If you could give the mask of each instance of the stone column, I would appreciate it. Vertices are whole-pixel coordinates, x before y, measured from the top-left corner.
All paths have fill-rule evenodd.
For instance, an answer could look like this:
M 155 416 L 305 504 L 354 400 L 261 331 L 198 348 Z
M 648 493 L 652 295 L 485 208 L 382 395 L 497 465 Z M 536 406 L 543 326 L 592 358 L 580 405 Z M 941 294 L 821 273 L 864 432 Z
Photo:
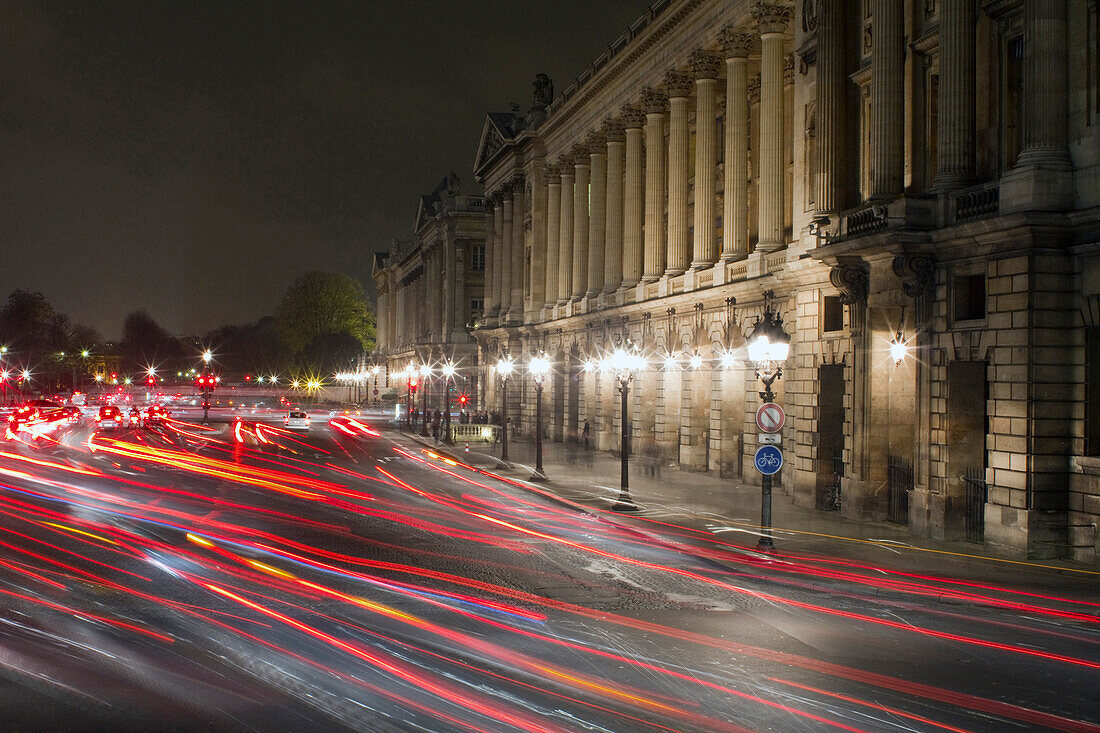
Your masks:
M 644 266 L 642 282 L 652 282 L 658 280 L 664 272 L 666 260 L 666 247 L 665 210 L 666 202 L 665 189 L 666 185 L 664 139 L 664 119 L 668 101 L 665 94 L 648 87 L 641 92 L 646 112 L 645 144 L 646 149 L 644 251 Z
M 531 250 L 530 262 L 526 269 L 529 286 L 529 304 L 525 307 L 533 312 L 541 309 L 545 300 L 545 272 L 547 265 L 547 186 L 544 166 L 540 160 L 535 165 L 529 176 L 532 192 L 529 204 L 531 212 Z
M 698 50 L 691 55 L 692 74 L 695 80 L 696 100 L 696 139 L 695 162 L 694 232 L 692 269 L 703 269 L 711 266 L 718 260 L 717 241 L 715 227 L 715 212 L 717 149 L 716 89 L 720 65 L 719 57 L 709 52 Z
M 574 250 L 573 252 L 574 229 L 574 202 L 575 176 L 574 161 L 572 155 L 565 155 L 559 160 L 561 184 L 559 251 L 559 278 L 557 291 L 558 305 L 564 305 L 570 301 L 572 293 Z
M 689 226 L 688 213 L 689 147 L 689 99 L 694 84 L 690 74 L 671 69 L 664 75 L 670 102 L 668 193 L 667 263 L 665 274 L 671 276 L 679 275 L 688 268 L 691 256 L 688 235 Z
M 484 319 L 487 320 L 497 315 L 499 304 L 495 287 L 495 280 L 498 271 L 494 259 L 496 247 L 495 234 L 494 198 L 493 194 L 487 194 L 485 198 L 486 212 L 485 258 L 484 291 Z
M 576 302 L 583 298 L 587 289 L 587 275 L 589 240 L 589 204 L 590 162 L 587 147 L 581 143 L 573 147 L 571 152 L 574 158 L 573 241 L 573 267 L 571 289 L 571 299 Z
M 595 298 L 603 290 L 604 281 L 607 172 L 607 161 L 606 140 L 602 132 L 593 131 L 586 137 L 586 145 L 589 151 L 591 178 L 589 237 L 586 298 Z
M 642 127 L 645 123 L 645 113 L 641 108 L 631 105 L 623 105 L 622 110 L 625 128 L 625 161 L 622 234 L 623 240 L 622 287 L 633 287 L 641 280 L 643 257 L 644 188 Z
M 509 183 L 502 190 L 503 203 L 502 207 L 503 223 L 501 229 L 501 247 L 502 251 L 500 323 L 507 323 L 512 316 L 513 271 L 513 259 L 512 255 L 514 220 L 514 204 L 512 187 Z
M 727 84 L 724 140 L 725 146 L 722 261 L 727 262 L 743 259 L 748 256 L 748 159 L 749 113 L 747 81 L 748 54 L 752 47 L 754 36 L 728 25 L 723 31 L 721 37 L 726 57 Z
M 561 209 L 562 186 L 558 166 L 552 164 L 546 166 L 545 174 L 548 192 L 547 203 L 547 262 L 545 276 L 545 307 L 551 308 L 556 304 L 558 297 L 558 271 L 560 255 Z
M 511 300 L 509 314 L 509 321 L 520 322 L 524 321 L 525 277 L 525 178 L 521 175 L 515 175 L 512 184 L 514 205 L 513 212 L 511 263 Z
M 1067 67 L 1066 0 L 1026 0 L 1024 96 L 1025 102 L 1023 140 L 1023 149 L 1018 157 L 1017 166 L 1034 165 L 1068 169 L 1070 165 L 1067 122 Z
M 872 0 L 871 104 L 870 148 L 871 198 L 880 200 L 893 198 L 902 193 L 904 165 L 904 5 L 896 0 Z
M 507 259 L 505 253 L 505 247 L 503 237 L 503 190 L 499 190 L 493 194 L 494 228 L 494 245 L 493 249 L 494 269 L 493 291 L 494 295 L 494 313 L 500 321 L 504 320 L 507 310 L 504 304 L 504 272 Z
M 940 60 L 937 147 L 937 173 L 933 186 L 934 190 L 947 191 L 966 187 L 975 181 L 975 82 L 976 67 L 975 54 L 976 6 L 971 0 L 943 0 L 940 9 Z
M 440 273 L 444 297 L 442 305 L 442 326 L 441 333 L 443 342 L 450 342 L 456 326 L 456 289 L 460 281 L 466 273 L 459 274 L 456 269 L 459 259 L 456 252 L 458 245 L 449 233 L 444 239 L 443 246 L 443 265 Z
M 624 128 L 622 121 L 609 119 L 603 122 L 602 130 L 606 140 L 607 169 L 606 176 L 606 222 L 604 235 L 605 249 L 603 292 L 607 294 L 614 293 L 623 282 L 623 172 Z
M 792 12 L 789 7 L 760 3 L 752 10 L 761 35 L 761 77 L 759 114 L 760 120 L 759 173 L 759 232 L 757 249 L 765 253 L 776 251 L 785 245 L 784 220 L 784 181 L 785 177 L 783 91 L 784 86 L 783 67 L 783 36 Z
M 817 97 L 816 128 L 817 179 L 815 195 L 815 211 L 821 214 L 834 214 L 846 207 L 846 133 L 847 129 L 846 108 L 845 38 L 844 9 L 842 3 L 824 2 L 818 4 Z

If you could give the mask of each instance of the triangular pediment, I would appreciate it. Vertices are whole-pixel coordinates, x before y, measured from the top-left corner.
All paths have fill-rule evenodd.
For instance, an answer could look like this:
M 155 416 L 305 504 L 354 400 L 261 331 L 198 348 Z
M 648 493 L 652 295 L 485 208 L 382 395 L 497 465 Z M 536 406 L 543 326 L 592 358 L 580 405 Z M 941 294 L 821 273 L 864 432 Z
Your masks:
M 474 171 L 479 172 L 496 157 L 499 153 L 512 140 L 512 134 L 504 119 L 505 113 L 490 113 L 486 117 L 480 141 Z

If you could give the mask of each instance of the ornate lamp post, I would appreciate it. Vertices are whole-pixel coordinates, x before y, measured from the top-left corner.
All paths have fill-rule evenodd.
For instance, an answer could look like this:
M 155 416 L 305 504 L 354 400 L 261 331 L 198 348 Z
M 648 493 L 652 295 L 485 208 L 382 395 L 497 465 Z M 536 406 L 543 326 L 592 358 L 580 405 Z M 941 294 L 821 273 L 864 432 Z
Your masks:
M 764 403 L 774 402 L 775 396 L 771 389 L 772 384 L 782 376 L 782 367 L 789 354 L 790 344 L 790 336 L 783 329 L 781 316 L 772 312 L 768 304 L 772 294 L 768 291 L 765 295 L 765 310 L 763 316 L 758 319 L 748 340 L 747 348 L 749 364 L 755 369 L 755 375 L 763 382 L 764 390 L 758 393 Z M 771 474 L 762 474 L 761 483 L 761 536 L 756 549 L 763 551 L 774 551 L 775 547 L 771 529 L 772 478 Z
M 550 362 L 543 351 L 540 355 L 532 359 L 529 364 L 529 371 L 535 381 L 536 399 L 535 439 L 536 463 L 535 473 L 531 476 L 531 480 L 542 481 L 547 480 L 543 465 L 542 430 L 542 397 L 544 381 L 550 369 Z
M 377 401 L 378 385 L 377 386 L 378 379 L 378 375 L 380 371 L 380 366 L 376 364 L 372 367 L 371 372 L 373 376 L 373 389 L 371 397 L 368 401 L 368 404 L 372 404 Z
M 421 402 L 422 406 L 421 413 L 422 422 L 420 436 L 425 437 L 430 435 L 428 428 L 428 396 L 429 380 L 433 371 L 430 365 L 423 363 L 420 368 L 420 373 L 422 380 L 422 397 Z
M 603 365 L 614 372 L 617 380 L 621 397 L 621 467 L 620 496 L 612 509 L 616 511 L 638 511 L 630 495 L 628 463 L 630 440 L 630 423 L 628 419 L 628 397 L 630 386 L 637 372 L 646 369 L 646 361 L 635 348 L 631 348 L 628 340 L 626 347 L 619 347 L 610 356 L 605 359 Z
M 444 378 L 444 435 L 443 442 L 449 445 L 454 443 L 451 437 L 451 389 L 452 381 L 456 371 L 453 362 L 448 361 L 440 368 Z
M 501 379 L 502 387 L 502 449 L 501 460 L 505 463 L 509 463 L 508 446 L 508 426 L 507 403 L 507 383 L 510 376 L 514 369 L 514 362 L 509 358 L 503 358 L 497 361 L 496 369 Z

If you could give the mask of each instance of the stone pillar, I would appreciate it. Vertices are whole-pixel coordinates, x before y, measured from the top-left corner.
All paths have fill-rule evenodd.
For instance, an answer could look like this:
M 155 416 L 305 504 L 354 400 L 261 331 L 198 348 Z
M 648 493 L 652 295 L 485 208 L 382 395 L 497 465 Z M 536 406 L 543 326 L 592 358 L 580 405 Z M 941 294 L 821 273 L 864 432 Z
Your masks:
M 606 139 L 607 166 L 606 179 L 606 223 L 604 236 L 605 250 L 603 292 L 607 294 L 614 293 L 623 282 L 623 182 L 624 125 L 620 120 L 604 120 L 602 130 Z
M 502 254 L 501 261 L 500 324 L 506 323 L 511 319 L 513 284 L 513 257 L 512 257 L 514 218 L 514 203 L 511 185 L 507 184 L 502 190 L 502 214 L 503 218 L 500 238 Z
M 718 56 L 709 52 L 698 50 L 691 55 L 692 74 L 695 80 L 696 100 L 696 126 L 694 224 L 693 258 L 691 264 L 692 269 L 703 269 L 711 266 L 718 260 L 717 241 L 715 229 L 715 204 L 716 190 L 715 171 L 717 163 L 717 135 L 716 92 L 720 63 Z
M 972 0 L 942 0 L 940 11 L 940 60 L 937 147 L 937 173 L 933 186 L 935 190 L 948 191 L 969 186 L 975 179 L 975 79 L 976 69 L 975 52 L 976 8 Z
M 606 140 L 602 132 L 593 131 L 586 137 L 586 145 L 589 151 L 591 192 L 589 197 L 591 209 L 588 237 L 587 288 L 584 295 L 589 299 L 597 297 L 604 287 L 604 269 L 605 247 L 607 173 L 607 159 Z
M 1054 167 L 1069 167 L 1067 116 L 1067 67 L 1066 0 L 1026 0 L 1025 41 L 1024 115 L 1023 148 L 1016 165 L 1044 165 Z
M 525 180 L 522 175 L 518 175 L 513 178 L 513 215 L 511 261 L 511 299 L 508 320 L 514 322 L 522 322 L 524 318 L 525 260 Z
M 587 147 L 581 143 L 574 146 L 571 152 L 574 157 L 573 242 L 573 267 L 571 287 L 571 299 L 576 302 L 583 298 L 587 289 L 587 268 L 588 264 L 589 204 L 590 162 Z
M 849 457 L 847 473 L 853 481 L 845 483 L 843 490 L 846 499 L 843 506 L 847 517 L 850 508 L 854 517 L 861 517 L 863 512 L 868 466 L 869 421 L 870 413 L 869 387 L 870 377 L 869 361 L 870 343 L 867 320 L 867 301 L 869 285 L 869 272 L 866 264 L 859 257 L 847 257 L 830 271 L 830 282 L 839 290 L 842 303 L 848 306 L 852 355 L 850 429 L 847 439 Z M 850 496 L 858 500 L 849 501 Z
M 728 25 L 723 31 L 721 37 L 726 57 L 727 84 L 724 141 L 725 146 L 722 261 L 727 262 L 743 259 L 748 256 L 748 157 L 749 115 L 747 80 L 748 54 L 752 47 L 753 36 Z
M 646 120 L 644 109 L 631 105 L 623 105 L 622 110 L 625 128 L 625 160 L 623 214 L 623 276 L 622 287 L 627 288 L 635 286 L 642 278 L 645 187 L 643 171 L 643 149 L 642 128 Z
M 870 154 L 872 199 L 891 199 L 902 193 L 904 165 L 904 5 L 896 0 L 872 0 L 871 104 Z
M 842 4 L 825 2 L 818 5 L 817 95 L 816 130 L 817 179 L 815 195 L 815 211 L 821 214 L 837 213 L 846 207 L 846 133 L 847 129 L 846 106 L 845 40 L 844 9 Z
M 658 280 L 664 272 L 666 260 L 665 211 L 666 202 L 665 189 L 666 185 L 664 139 L 664 120 L 668 96 L 647 86 L 642 93 L 646 114 L 645 143 L 646 149 L 644 251 L 644 265 L 642 282 L 652 282 Z
M 452 235 L 447 233 L 443 241 L 443 264 L 441 273 L 443 294 L 441 334 L 443 342 L 451 342 L 451 334 L 455 332 L 456 290 L 458 284 L 465 273 L 457 274 L 456 267 L 459 259 L 456 255 L 457 244 Z
M 574 255 L 573 247 L 574 235 L 574 180 L 575 174 L 573 156 L 563 156 L 559 161 L 561 182 L 559 253 L 559 279 L 557 291 L 558 305 L 565 305 L 571 299 Z
M 531 311 L 537 311 L 541 309 L 545 300 L 545 272 L 547 264 L 547 187 L 544 166 L 538 161 L 529 175 L 532 190 L 529 206 L 531 213 L 531 235 L 530 262 L 525 269 L 529 286 L 527 309 Z M 532 315 L 538 320 L 536 312 Z
M 494 278 L 493 282 L 494 302 L 494 314 L 502 322 L 507 311 L 504 301 L 504 272 L 507 261 L 503 236 L 503 190 L 498 190 L 494 195 L 494 203 L 493 207 L 494 213 L 494 245 L 493 249 L 494 265 Z
M 545 276 L 545 307 L 551 308 L 556 304 L 558 297 L 558 271 L 560 255 L 561 209 L 562 186 L 558 165 L 547 165 L 545 174 L 548 192 L 547 201 L 547 262 Z
M 673 276 L 683 273 L 688 267 L 690 259 L 688 208 L 689 153 L 689 98 L 694 84 L 690 74 L 674 70 L 666 71 L 665 80 L 670 100 L 668 194 L 668 230 L 666 275 Z
M 499 309 L 499 303 L 495 286 L 495 281 L 498 271 L 495 260 L 496 245 L 495 238 L 495 215 L 494 194 L 487 194 L 485 198 L 486 206 L 485 266 L 484 285 L 484 316 L 485 320 L 495 317 Z
M 757 22 L 761 36 L 761 77 L 759 114 L 760 120 L 759 173 L 759 232 L 757 249 L 765 253 L 776 251 L 785 245 L 784 218 L 784 180 L 785 176 L 783 91 L 784 87 L 783 64 L 783 35 L 791 17 L 791 9 L 784 6 L 760 3 L 752 11 Z

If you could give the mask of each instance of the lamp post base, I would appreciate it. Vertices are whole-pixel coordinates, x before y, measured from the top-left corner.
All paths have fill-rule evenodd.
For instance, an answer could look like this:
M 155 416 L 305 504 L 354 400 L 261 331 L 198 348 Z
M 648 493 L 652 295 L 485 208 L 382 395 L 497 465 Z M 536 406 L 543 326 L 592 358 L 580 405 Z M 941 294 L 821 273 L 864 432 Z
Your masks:
M 772 554 L 776 553 L 776 548 L 773 539 L 770 537 L 761 537 L 758 542 L 756 548 L 757 552 Z
M 620 494 L 620 496 L 616 502 L 612 507 L 612 511 L 623 512 L 636 512 L 640 510 L 638 506 L 633 501 L 629 494 L 624 492 Z
M 534 482 L 548 482 L 550 478 L 543 473 L 536 471 L 529 476 L 527 480 Z

